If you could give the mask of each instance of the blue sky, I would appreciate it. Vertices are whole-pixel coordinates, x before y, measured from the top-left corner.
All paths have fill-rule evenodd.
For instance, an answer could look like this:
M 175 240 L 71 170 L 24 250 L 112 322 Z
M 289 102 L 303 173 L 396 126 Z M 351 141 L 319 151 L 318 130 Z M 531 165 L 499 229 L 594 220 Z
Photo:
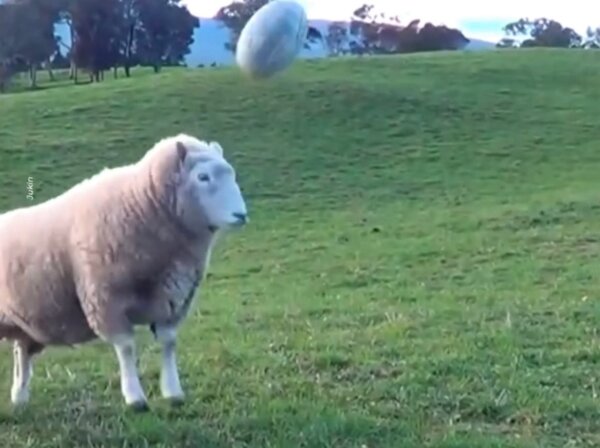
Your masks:
M 379 11 L 398 15 L 403 20 L 409 21 L 414 18 L 431 21 L 436 24 L 443 24 L 460 28 L 469 37 L 495 41 L 502 37 L 501 26 L 520 17 L 536 18 L 542 16 L 557 20 L 581 33 L 585 33 L 587 26 L 600 27 L 600 0 L 583 0 L 576 2 L 560 2 L 553 0 L 419 0 L 412 1 L 392 0 L 355 1 L 351 0 L 297 0 L 305 6 L 309 18 L 318 19 L 348 19 L 354 9 L 365 3 L 374 4 Z M 226 0 L 185 0 L 192 13 L 202 17 L 212 17 L 220 7 L 231 2 Z

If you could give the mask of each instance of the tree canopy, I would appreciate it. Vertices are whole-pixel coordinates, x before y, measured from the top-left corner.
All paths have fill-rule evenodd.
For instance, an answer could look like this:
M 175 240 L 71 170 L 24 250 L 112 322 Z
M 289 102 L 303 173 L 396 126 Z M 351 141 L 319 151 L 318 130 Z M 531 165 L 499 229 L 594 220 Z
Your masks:
M 0 65 L 3 73 L 10 73 L 13 66 L 18 62 L 27 66 L 31 74 L 32 86 L 35 87 L 35 71 L 41 64 L 63 59 L 59 49 L 67 49 L 67 55 L 72 67 L 86 70 L 94 80 L 100 81 L 102 72 L 110 68 L 123 67 L 128 77 L 131 65 L 138 64 L 152 66 L 157 71 L 164 65 L 176 65 L 181 64 L 193 40 L 194 29 L 199 26 L 199 22 L 179 0 L 9 0 L 0 4 Z M 55 24 L 65 24 L 70 32 L 70 45 L 55 37 Z
M 225 43 L 225 47 L 230 51 L 234 53 L 242 30 L 251 17 L 262 7 L 267 4 L 270 0 L 237 0 L 219 9 L 214 18 L 221 22 L 229 29 L 230 35 L 229 42 Z M 308 30 L 305 43 L 305 49 L 317 41 L 322 40 L 322 36 L 320 31 L 313 27 L 309 27 Z
M 581 46 L 583 39 L 580 35 L 571 28 L 565 27 L 557 21 L 545 18 L 540 18 L 533 20 L 522 18 L 514 22 L 509 23 L 502 29 L 509 37 L 500 42 L 509 43 L 513 46 L 519 45 L 515 39 L 511 39 L 511 37 L 524 37 L 524 39 L 520 44 L 521 47 L 553 47 L 564 48 L 577 47 Z M 500 45 L 504 47 L 509 45 Z

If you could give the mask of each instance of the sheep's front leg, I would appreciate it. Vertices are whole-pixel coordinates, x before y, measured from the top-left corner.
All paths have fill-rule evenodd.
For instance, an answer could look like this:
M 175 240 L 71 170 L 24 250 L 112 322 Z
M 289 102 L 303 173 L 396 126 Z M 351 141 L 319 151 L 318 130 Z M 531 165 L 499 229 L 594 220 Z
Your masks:
M 14 405 L 21 405 L 27 403 L 29 400 L 29 388 L 32 375 L 32 354 L 29 345 L 20 340 L 14 341 L 13 352 L 13 382 L 11 390 L 11 400 Z
M 160 375 L 160 387 L 163 398 L 170 400 L 174 405 L 178 405 L 182 403 L 184 399 L 184 393 L 181 386 L 176 359 L 176 328 L 172 326 L 152 325 L 151 327 L 156 339 L 162 346 L 161 372 Z
M 138 411 L 144 411 L 148 410 L 147 400 L 144 393 L 140 380 L 137 365 L 136 348 L 133 336 L 128 335 L 115 338 L 111 341 L 116 351 L 120 369 L 120 373 L 121 391 L 127 405 Z

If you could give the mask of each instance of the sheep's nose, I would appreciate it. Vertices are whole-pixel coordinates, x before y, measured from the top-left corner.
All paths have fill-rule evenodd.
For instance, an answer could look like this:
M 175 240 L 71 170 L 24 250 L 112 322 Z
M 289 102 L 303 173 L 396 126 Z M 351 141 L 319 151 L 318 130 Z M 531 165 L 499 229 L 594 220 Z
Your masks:
M 235 217 L 239 224 L 245 224 L 249 221 L 248 217 L 246 213 L 233 213 L 234 218 Z

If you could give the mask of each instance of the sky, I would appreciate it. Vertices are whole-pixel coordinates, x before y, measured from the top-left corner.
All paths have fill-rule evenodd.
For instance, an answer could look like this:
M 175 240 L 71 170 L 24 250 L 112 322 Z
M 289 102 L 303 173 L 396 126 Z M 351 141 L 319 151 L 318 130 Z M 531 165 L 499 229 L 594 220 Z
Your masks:
M 349 19 L 353 10 L 365 3 L 375 4 L 376 10 L 398 15 L 400 19 L 407 22 L 416 18 L 461 29 L 468 37 L 497 41 L 503 36 L 501 27 L 505 24 L 523 17 L 533 18 L 544 17 L 556 20 L 580 33 L 585 33 L 587 26 L 600 27 L 600 0 L 583 0 L 576 2 L 568 2 L 556 0 L 417 0 L 410 1 L 396 0 L 374 0 L 370 1 L 340 0 L 297 0 L 305 6 L 309 19 Z M 221 6 L 229 4 L 232 0 L 185 0 L 191 12 L 200 17 L 212 17 Z

